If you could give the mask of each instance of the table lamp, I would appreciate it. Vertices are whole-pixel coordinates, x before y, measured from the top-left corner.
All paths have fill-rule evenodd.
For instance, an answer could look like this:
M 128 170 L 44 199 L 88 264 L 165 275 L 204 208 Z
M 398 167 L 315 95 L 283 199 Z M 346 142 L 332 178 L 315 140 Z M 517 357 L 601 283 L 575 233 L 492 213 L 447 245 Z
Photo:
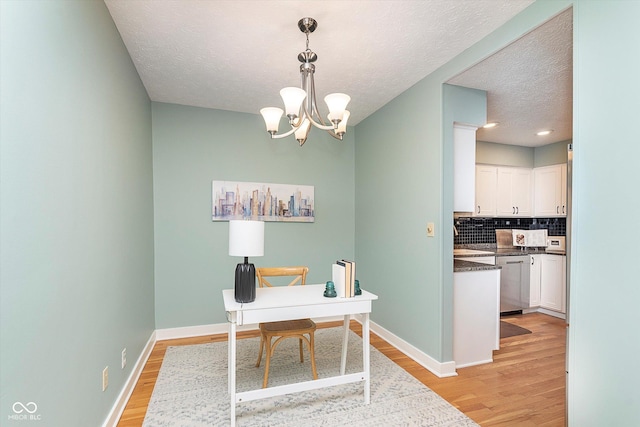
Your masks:
M 255 274 L 255 266 L 247 261 L 249 256 L 264 256 L 264 221 L 240 220 L 229 220 L 229 256 L 244 256 L 244 263 L 239 263 L 236 268 L 235 273 L 235 298 L 236 302 L 245 303 L 254 302 L 256 293 Z

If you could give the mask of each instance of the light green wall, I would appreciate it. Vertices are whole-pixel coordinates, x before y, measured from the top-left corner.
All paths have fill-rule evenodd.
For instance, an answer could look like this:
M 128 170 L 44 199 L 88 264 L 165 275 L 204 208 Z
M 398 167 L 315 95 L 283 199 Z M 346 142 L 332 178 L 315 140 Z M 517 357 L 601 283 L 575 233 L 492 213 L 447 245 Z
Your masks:
M 479 141 L 476 142 L 476 163 L 480 163 L 488 165 L 511 166 L 526 168 L 535 168 L 543 166 L 555 165 L 561 163 L 567 163 L 567 146 L 572 140 L 567 140 L 537 147 L 522 147 L 517 145 L 497 144 L 493 142 Z
M 438 116 L 438 101 L 441 97 L 441 87 L 429 87 L 421 81 L 417 86 L 400 95 L 357 126 L 356 153 L 356 257 L 361 286 L 379 295 L 371 316 L 375 322 L 436 358 L 440 358 L 442 298 L 439 274 L 441 259 L 439 247 L 441 224 L 439 211 L 442 182 L 440 166 L 442 153 L 440 145 L 426 143 L 433 138 L 434 131 L 439 135 L 440 124 L 428 123 L 427 116 Z M 437 238 L 426 239 L 426 222 L 435 222 Z
M 534 148 L 512 145 L 494 143 L 481 141 L 477 141 L 476 146 L 476 163 L 481 164 L 508 166 L 530 168 L 534 168 Z
M 567 163 L 568 153 L 568 145 L 573 141 L 568 140 L 534 148 L 534 163 L 533 167 L 539 167 L 552 165 L 556 164 Z
M 448 287 L 437 286 L 437 282 L 429 283 L 428 277 L 439 274 L 445 260 L 441 257 L 442 233 L 449 238 L 450 253 L 453 248 L 453 232 L 450 226 L 441 232 L 443 223 L 440 210 L 441 197 L 445 197 L 450 210 L 447 223 L 452 224 L 453 198 L 451 192 L 444 196 L 441 190 L 444 180 L 453 188 L 453 121 L 479 125 L 486 121 L 486 92 L 454 86 L 431 85 L 429 81 L 422 81 L 395 99 L 357 126 L 356 149 L 356 257 L 361 285 L 379 296 L 371 316 L 374 321 L 439 360 L 452 360 L 452 273 Z M 439 144 L 430 146 L 426 143 L 441 127 L 440 123 L 429 125 L 427 117 L 440 117 L 437 112 L 445 91 L 452 105 L 463 106 L 455 111 L 447 111 L 443 117 L 449 124 L 444 136 L 449 142 L 443 151 Z M 429 221 L 436 224 L 436 237 L 426 239 L 426 226 Z M 440 167 L 444 155 L 449 159 L 448 174 L 444 179 Z M 452 272 L 452 257 L 446 260 Z
M 533 148 L 534 147 L 527 147 L 481 141 L 477 141 L 476 148 L 476 163 L 483 164 L 531 168 L 563 163 L 567 163 L 567 145 L 572 142 L 568 140 Z
M 453 138 L 453 123 L 461 123 L 481 127 L 487 122 L 487 95 L 486 91 L 445 84 L 443 88 L 443 117 L 442 140 L 443 152 L 442 156 L 443 172 L 443 188 L 451 188 L 451 191 L 442 193 L 442 205 L 450 214 L 448 218 L 444 217 L 443 224 L 453 224 L 453 181 L 454 177 Z M 440 360 L 453 360 L 453 275 L 442 275 L 441 305 L 442 309 L 441 315 L 442 327 L 441 339 L 442 351 Z M 453 253 L 453 229 L 449 234 L 445 234 L 441 242 L 443 254 Z M 440 263 L 443 271 L 453 271 L 453 257 L 443 256 Z M 447 232 L 447 227 L 443 225 L 443 233 Z
M 640 376 L 637 369 L 640 346 L 638 327 L 640 323 L 640 281 L 637 269 L 640 234 L 638 226 L 615 227 L 609 232 L 602 231 L 602 225 L 615 220 L 614 212 L 633 216 L 640 211 L 640 193 L 636 185 L 640 182 L 638 120 L 640 109 L 640 57 L 639 53 L 640 39 L 640 1 L 578 1 L 574 11 L 574 133 L 573 226 L 569 329 L 569 426 L 640 426 Z M 611 206 L 621 207 L 612 212 Z
M 264 128 L 264 122 L 259 114 L 244 114 L 168 104 L 153 103 L 153 157 L 154 179 L 156 276 L 156 325 L 158 329 L 226 322 L 220 291 L 233 287 L 235 266 L 243 259 L 228 256 L 228 222 L 211 222 L 211 188 L 213 180 L 239 181 L 310 185 L 314 186 L 316 215 L 315 223 L 291 223 L 269 222 L 265 223 L 265 256 L 249 259 L 257 266 L 294 265 L 309 265 L 308 283 L 323 283 L 331 279 L 331 265 L 335 260 L 354 257 L 354 132 L 351 128 L 343 141 L 335 140 L 323 131 L 312 129 L 308 140 L 302 149 L 292 137 L 272 141 Z
M 151 104 L 103 1 L 4 1 L 0 1 L 1 55 L 0 124 L 0 240 L 1 250 L 0 286 L 1 322 L 0 345 L 0 425 L 68 426 L 100 426 L 114 404 L 135 361 L 154 330 L 152 165 L 151 152 Z M 35 402 L 40 421 L 11 421 L 13 402 Z M 102 369 L 109 365 L 109 387 L 102 393 Z M 120 369 L 121 350 L 127 347 L 129 366 Z
M 452 320 L 444 317 L 452 312 L 447 294 L 453 279 L 452 262 L 452 231 L 450 227 L 453 210 L 452 197 L 453 185 L 452 156 L 447 154 L 450 147 L 444 144 L 443 115 L 443 83 L 536 27 L 571 5 L 569 1 L 538 1 L 496 31 L 415 85 L 358 125 L 356 147 L 356 254 L 366 287 L 382 295 L 372 315 L 375 321 L 441 362 L 451 361 L 452 351 Z M 426 222 L 435 222 L 436 237 L 426 238 Z

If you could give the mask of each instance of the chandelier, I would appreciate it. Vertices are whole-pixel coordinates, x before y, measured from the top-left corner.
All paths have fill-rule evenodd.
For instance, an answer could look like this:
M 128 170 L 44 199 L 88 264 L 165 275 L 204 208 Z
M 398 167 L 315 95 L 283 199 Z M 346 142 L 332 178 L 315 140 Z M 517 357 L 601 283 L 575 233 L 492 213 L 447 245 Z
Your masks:
M 284 102 L 286 113 L 291 129 L 284 133 L 277 134 L 280 120 L 284 112 L 281 108 L 273 107 L 262 108 L 260 112 L 265 121 L 267 131 L 273 139 L 283 138 L 295 133 L 295 138 L 301 146 L 305 143 L 312 124 L 316 127 L 326 131 L 335 138 L 341 140 L 346 131 L 347 121 L 350 114 L 346 107 L 351 98 L 347 95 L 342 93 L 331 93 L 324 98 L 329 110 L 328 121 L 324 121 L 319 112 L 316 100 L 314 77 L 315 67 L 314 63 L 317 59 L 317 55 L 309 49 L 309 36 L 317 27 L 317 22 L 312 18 L 302 18 L 298 23 L 298 27 L 306 36 L 306 50 L 298 54 L 298 59 L 300 63 L 301 87 L 286 87 L 281 90 L 280 94 Z

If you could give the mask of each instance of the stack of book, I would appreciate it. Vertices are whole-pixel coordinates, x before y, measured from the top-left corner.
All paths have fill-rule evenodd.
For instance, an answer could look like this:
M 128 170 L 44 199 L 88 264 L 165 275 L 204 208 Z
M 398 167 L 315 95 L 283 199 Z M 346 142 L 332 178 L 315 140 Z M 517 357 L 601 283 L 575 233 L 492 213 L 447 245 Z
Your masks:
M 337 297 L 344 298 L 349 298 L 354 297 L 355 293 L 356 265 L 354 261 L 343 260 L 336 261 L 332 266 L 332 277 L 337 295 Z

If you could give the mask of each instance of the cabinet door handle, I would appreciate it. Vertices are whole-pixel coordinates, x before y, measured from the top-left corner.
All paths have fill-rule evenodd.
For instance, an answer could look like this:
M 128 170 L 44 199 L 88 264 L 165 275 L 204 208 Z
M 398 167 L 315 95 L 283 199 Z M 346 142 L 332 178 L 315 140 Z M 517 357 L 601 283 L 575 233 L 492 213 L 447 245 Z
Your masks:
M 557 206 L 556 211 L 557 214 L 559 214 L 559 206 Z
M 512 213 L 515 214 L 515 207 L 512 207 Z
M 522 261 L 510 261 L 506 262 L 506 264 L 521 264 L 524 262 Z
M 519 207 L 516 207 L 516 214 L 519 214 Z
M 566 213 L 565 210 L 565 206 L 563 205 L 562 209 L 562 213 L 565 214 Z
M 478 205 L 477 210 L 478 215 L 480 212 L 480 205 Z
M 531 257 L 531 265 L 534 265 L 535 258 Z

